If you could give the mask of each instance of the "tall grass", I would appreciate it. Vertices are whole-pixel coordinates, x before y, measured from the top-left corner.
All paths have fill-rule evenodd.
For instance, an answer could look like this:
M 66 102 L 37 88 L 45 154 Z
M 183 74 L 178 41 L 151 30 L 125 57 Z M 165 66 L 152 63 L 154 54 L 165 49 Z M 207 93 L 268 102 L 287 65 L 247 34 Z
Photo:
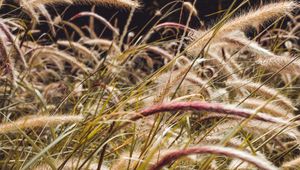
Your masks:
M 0 164 L 2 169 L 138 169 L 245 169 L 297 169 L 299 162 L 299 98 L 299 43 L 300 27 L 299 4 L 294 1 L 274 2 L 254 7 L 246 12 L 239 13 L 241 5 L 235 8 L 233 4 L 214 25 L 205 29 L 192 28 L 191 23 L 197 16 L 199 11 L 193 2 L 172 2 L 163 7 L 155 17 L 161 17 L 156 23 L 149 21 L 148 26 L 152 28 L 142 36 L 143 30 L 130 30 L 137 24 L 134 16 L 146 7 L 140 2 L 132 0 L 28 0 L 19 0 L 17 9 L 33 19 L 25 22 L 24 16 L 3 15 L 0 21 L 0 96 L 0 106 L 1 120 L 0 128 L 1 154 Z M 97 13 L 93 7 L 91 11 L 81 11 L 65 21 L 63 13 L 56 16 L 48 11 L 49 7 L 54 8 L 58 5 L 70 5 L 75 4 L 104 5 L 128 11 L 129 15 L 124 30 L 117 28 L 115 18 L 106 18 Z M 171 14 L 179 11 L 181 17 L 188 13 L 188 20 L 185 25 L 180 22 L 165 22 Z M 96 21 L 113 33 L 105 37 L 96 25 Z M 77 19 L 86 19 L 89 24 L 82 27 L 76 24 Z M 49 26 L 49 32 L 40 32 L 39 25 L 45 23 Z M 1 9 L 11 5 L 9 1 L 0 1 Z M 251 39 L 247 33 L 252 30 L 256 32 Z M 66 38 L 57 36 L 63 30 Z M 53 36 L 59 39 L 53 40 Z

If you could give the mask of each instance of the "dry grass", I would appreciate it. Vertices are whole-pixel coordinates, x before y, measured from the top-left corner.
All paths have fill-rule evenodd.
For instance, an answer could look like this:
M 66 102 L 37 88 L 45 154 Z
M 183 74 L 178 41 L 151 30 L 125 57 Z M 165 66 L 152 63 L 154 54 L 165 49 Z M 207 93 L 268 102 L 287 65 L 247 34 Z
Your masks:
M 0 128 L 1 154 L 0 165 L 2 169 L 135 169 L 245 169 L 297 169 L 299 164 L 300 134 L 298 129 L 300 100 L 299 85 L 299 55 L 300 17 L 297 12 L 299 4 L 293 1 L 272 2 L 258 7 L 241 14 L 237 14 L 238 8 L 229 9 L 215 25 L 204 30 L 189 27 L 193 17 L 197 17 L 199 11 L 192 2 L 183 2 L 178 9 L 168 6 L 156 13 L 156 17 L 161 16 L 157 23 L 150 25 L 151 30 L 142 35 L 143 30 L 134 31 L 136 11 L 143 8 L 138 1 L 122 0 L 111 1 L 107 0 L 19 0 L 20 11 L 33 19 L 25 22 L 21 16 L 3 15 L 0 21 L 0 105 L 1 121 Z M 94 8 L 90 11 L 83 11 L 76 14 L 69 20 L 65 20 L 63 14 L 53 15 L 47 8 L 65 4 L 78 6 L 85 4 L 114 6 L 129 13 L 124 29 L 116 28 L 117 19 L 100 16 Z M 178 10 L 180 14 L 189 16 L 187 23 L 165 22 L 171 13 Z M 103 36 L 102 31 L 95 25 L 96 21 L 105 26 L 111 34 Z M 48 23 L 49 33 L 39 31 L 39 24 Z M 257 34 L 251 39 L 246 36 L 249 28 L 255 28 Z M 55 41 L 49 37 L 58 35 L 59 30 L 64 30 L 67 38 L 58 37 Z M 75 23 L 79 18 L 88 21 L 88 25 L 80 26 Z M 0 7 L 5 8 L 8 2 L 0 0 Z
M 208 154 L 206 153 L 225 155 L 229 157 L 235 157 L 247 162 L 249 162 L 256 165 L 259 169 L 266 170 L 274 170 L 278 168 L 274 166 L 266 160 L 262 159 L 264 158 L 255 157 L 252 155 L 245 152 L 241 152 L 241 151 L 229 148 L 214 146 L 200 146 L 202 147 L 187 148 L 187 149 L 172 151 L 174 152 L 170 152 L 164 156 L 154 165 L 149 169 L 151 170 L 155 170 L 160 169 L 164 166 L 181 157 L 193 154 Z
M 30 116 L 21 118 L 18 120 L 12 122 L 6 123 L 1 124 L 0 127 L 1 130 L 0 133 L 3 134 L 15 132 L 17 132 L 20 130 L 37 128 L 41 128 L 47 126 L 56 126 L 61 124 L 70 123 L 75 123 L 80 122 L 84 120 L 83 116 L 79 115 L 71 116 L 73 115 L 57 116 L 41 116 L 33 115 L 35 116 Z
M 111 5 L 121 7 L 128 7 L 135 8 L 139 7 L 139 3 L 135 1 L 127 0 L 31 0 L 28 2 L 26 2 L 30 5 L 36 6 L 39 5 L 46 5 L 51 4 L 49 5 L 62 4 L 74 4 L 72 3 L 81 4 L 88 4 L 105 5 Z

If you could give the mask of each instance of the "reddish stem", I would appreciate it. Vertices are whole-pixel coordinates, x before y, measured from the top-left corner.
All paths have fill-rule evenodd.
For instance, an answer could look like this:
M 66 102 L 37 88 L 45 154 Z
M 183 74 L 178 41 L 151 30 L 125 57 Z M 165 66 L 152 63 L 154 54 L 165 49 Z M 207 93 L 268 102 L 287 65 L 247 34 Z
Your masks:
M 95 18 L 102 22 L 105 26 L 106 26 L 113 32 L 117 35 L 119 35 L 119 31 L 113 26 L 103 17 L 95 13 L 91 12 L 81 12 L 77 14 L 70 19 L 70 21 L 71 21 L 80 17 L 86 16 L 90 16 Z
M 155 105 L 149 108 L 143 110 L 137 113 L 138 114 L 130 119 L 133 121 L 135 121 L 141 118 L 145 117 L 161 112 L 173 111 L 188 110 L 205 111 L 209 112 L 213 112 L 231 115 L 234 115 L 247 118 L 253 117 L 255 119 L 268 122 L 277 123 L 283 123 L 285 124 L 289 122 L 286 120 L 268 115 L 264 113 L 257 113 L 253 110 L 236 108 L 226 105 L 218 103 L 198 102 L 174 102 L 170 103 L 166 103 L 158 105 Z
M 177 150 L 170 152 L 161 158 L 157 163 L 152 166 L 151 166 L 149 170 L 158 170 L 165 166 L 166 165 L 182 157 L 194 154 L 213 154 L 222 155 L 230 157 L 237 158 L 242 160 L 253 164 L 262 170 L 274 170 L 279 169 L 274 166 L 268 161 L 260 157 L 254 156 L 250 154 L 247 152 L 243 152 L 232 148 L 217 146 L 199 146 L 201 147 L 196 147 L 185 149 Z
M 162 23 L 160 24 L 155 26 L 154 30 L 156 30 L 160 29 L 164 27 L 174 28 L 178 28 L 184 30 L 186 29 L 187 31 L 192 32 L 196 32 L 196 30 L 189 27 L 185 25 L 179 23 L 171 22 L 164 22 L 166 23 Z

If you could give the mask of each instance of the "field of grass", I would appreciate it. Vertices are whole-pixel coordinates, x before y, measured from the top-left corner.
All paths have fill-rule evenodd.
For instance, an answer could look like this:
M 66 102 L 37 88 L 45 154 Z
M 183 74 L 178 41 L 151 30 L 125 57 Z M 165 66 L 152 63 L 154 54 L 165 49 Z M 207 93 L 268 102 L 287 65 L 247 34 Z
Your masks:
M 14 9 L 22 12 L 22 15 L 11 15 L 15 10 L 1 15 L 0 24 L 0 160 L 0 169 L 33 169 L 37 170 L 58 169 L 148 170 L 171 169 L 259 169 L 266 170 L 287 169 L 300 169 L 300 115 L 300 26 L 299 3 L 295 1 L 278 1 L 252 6 L 247 10 L 239 9 L 249 1 L 236 2 L 225 11 L 214 11 L 223 15 L 211 25 L 204 25 L 200 28 L 190 27 L 193 18 L 198 17 L 197 1 L 173 1 L 155 12 L 155 17 L 161 18 L 147 32 L 130 30 L 135 24 L 134 15 L 145 7 L 142 2 L 131 0 L 17 0 L 12 4 L 5 0 L 0 0 L 0 9 Z M 66 21 L 60 14 L 54 15 L 48 11 L 48 7 L 81 5 L 86 4 L 107 7 L 129 12 L 125 28 L 117 28 L 115 19 L 108 19 L 98 14 L 96 10 L 81 11 Z M 169 22 L 164 21 L 175 11 L 183 13 L 189 17 L 185 23 Z M 83 19 L 89 23 L 84 26 L 78 26 L 75 20 Z M 49 32 L 43 32 L 38 27 L 42 24 L 47 25 Z M 56 37 L 57 31 L 64 32 L 64 37 Z M 102 24 L 106 28 L 99 30 L 97 24 Z M 23 15 L 31 19 L 25 22 Z

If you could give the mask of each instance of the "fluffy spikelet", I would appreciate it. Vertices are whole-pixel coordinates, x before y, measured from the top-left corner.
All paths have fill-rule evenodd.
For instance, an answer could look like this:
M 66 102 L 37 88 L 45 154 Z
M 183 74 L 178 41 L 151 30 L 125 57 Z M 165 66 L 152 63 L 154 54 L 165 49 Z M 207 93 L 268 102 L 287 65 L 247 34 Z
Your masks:
M 213 59 L 212 61 L 214 62 L 216 66 L 220 66 L 220 69 L 226 74 L 224 75 L 229 75 L 234 79 L 239 79 L 238 75 L 235 73 L 235 69 L 239 71 L 238 66 L 237 67 L 233 60 L 225 61 L 220 57 L 216 54 L 211 52 L 206 53 Z
M 87 73 L 88 72 L 88 68 L 82 63 L 77 60 L 77 59 L 73 57 L 68 54 L 58 50 L 46 47 L 42 48 L 44 49 L 40 49 L 36 50 L 34 55 L 33 56 L 35 57 L 44 55 L 45 56 L 51 57 L 52 56 L 57 57 L 66 61 L 75 66 L 76 66 L 82 70 Z
M 230 36 L 232 37 L 227 36 L 229 37 L 224 37 L 223 40 L 240 48 L 244 48 L 253 53 L 257 55 L 258 57 L 262 58 L 279 57 L 270 51 L 262 47 L 257 43 L 255 41 L 251 41 L 246 38 L 236 37 Z
M 190 155 L 199 154 L 211 154 L 222 155 L 227 156 L 233 158 L 237 158 L 250 163 L 253 164 L 260 169 L 265 170 L 277 170 L 278 168 L 276 167 L 266 159 L 256 156 L 254 156 L 246 152 L 240 151 L 236 149 L 232 148 L 225 147 L 219 146 L 199 146 L 201 147 L 196 147 L 179 150 L 172 151 L 166 154 L 154 165 L 149 169 L 152 170 L 158 170 L 165 166 L 166 165 L 182 157 Z
M 278 102 L 283 105 L 286 109 L 297 110 L 294 106 L 291 100 L 283 95 L 282 94 L 278 94 L 278 91 L 272 88 L 265 85 L 262 86 L 260 83 L 256 83 L 248 80 L 236 80 L 232 81 L 227 81 L 227 85 L 238 88 L 244 88 L 252 93 L 253 92 L 262 96 L 266 98 L 270 98 L 276 96 L 276 97 L 274 98 L 279 100 Z
M 191 13 L 195 16 L 199 15 L 198 14 L 198 11 L 197 10 L 193 5 L 191 2 L 185 2 L 183 3 L 183 7 L 185 7 L 189 12 L 190 10 L 190 14 Z
M 37 10 L 44 16 L 48 23 L 50 27 L 51 31 L 53 35 L 56 35 L 54 24 L 52 18 L 50 14 L 47 10 L 45 6 L 46 5 L 37 5 Z
M 272 3 L 264 6 L 256 10 L 251 11 L 246 14 L 240 16 L 235 18 L 228 22 L 221 28 L 220 33 L 225 32 L 230 32 L 235 30 L 247 28 L 247 27 L 252 26 L 258 28 L 260 25 L 269 20 L 280 17 L 292 11 L 297 5 L 295 2 L 280 2 L 276 3 Z
M 289 65 L 279 72 L 282 74 L 286 74 L 298 76 L 300 75 L 299 69 L 300 71 L 300 63 L 298 59 L 292 57 L 280 56 L 277 55 L 266 49 L 262 47 L 257 43 L 253 41 L 251 41 L 245 38 L 235 37 L 230 36 L 232 37 L 227 36 L 229 37 L 225 37 L 222 39 L 229 43 L 237 46 L 241 48 L 244 48 L 257 55 L 257 60 L 255 60 L 257 64 L 259 64 L 266 69 L 271 71 L 276 72 L 283 68 L 284 66 Z
M 55 126 L 61 124 L 70 123 L 74 123 L 83 121 L 84 117 L 80 115 L 73 116 L 71 115 L 51 116 L 35 116 L 37 115 L 23 118 L 20 118 L 20 119 L 10 123 L 5 123 L 0 125 L 0 134 L 4 134 L 9 133 L 16 132 L 20 129 L 22 130 L 32 128 L 44 127 L 51 126 Z
M 260 137 L 268 135 L 268 136 L 276 134 L 277 137 L 297 139 L 299 136 L 297 130 L 292 128 L 282 131 L 284 125 L 276 126 L 275 127 L 273 123 L 259 121 L 255 120 L 252 120 L 242 126 L 243 130 L 250 134 L 254 136 Z M 228 131 L 237 127 L 240 126 L 240 121 L 234 120 L 230 120 L 226 122 L 215 127 L 211 132 L 212 136 L 220 137 L 225 135 Z
M 294 160 L 284 163 L 282 166 L 283 169 L 299 169 L 300 167 L 300 157 L 296 158 Z
M 138 2 L 130 0 L 72 0 L 76 3 L 81 3 L 79 4 L 84 3 L 92 4 L 107 5 L 114 5 L 112 6 L 126 7 L 137 8 L 141 5 Z
M 159 105 L 155 105 L 151 107 L 145 109 L 135 114 L 137 115 L 133 117 L 129 120 L 135 121 L 144 117 L 146 117 L 157 113 L 170 111 L 191 110 L 203 111 L 220 113 L 225 114 L 239 116 L 241 117 L 248 118 L 253 116 L 253 119 L 269 122 L 276 123 L 284 123 L 282 124 L 288 123 L 287 121 L 280 118 L 278 118 L 268 115 L 264 113 L 257 113 L 253 110 L 236 108 L 235 107 L 231 105 L 227 105 L 219 103 L 197 102 L 173 102 L 169 103 L 164 103 Z
M 125 168 L 123 167 L 127 167 L 129 164 L 130 162 L 130 168 L 128 169 L 134 169 L 135 165 L 141 161 L 143 160 L 140 158 L 138 153 L 134 152 L 133 152 L 131 156 L 129 153 L 123 153 L 119 156 L 121 157 L 115 161 L 112 165 L 111 170 L 120 170 Z
M 85 56 L 90 58 L 91 59 L 95 61 L 95 63 L 98 63 L 98 59 L 97 58 L 93 53 L 92 51 L 91 51 L 87 48 L 79 43 L 75 42 L 65 41 L 58 41 L 57 44 L 64 46 L 68 46 L 75 50 L 76 50 L 81 53 Z
M 70 158 L 64 165 L 62 169 L 69 170 L 79 169 L 79 166 L 84 162 L 85 158 L 77 159 L 79 158 Z M 94 170 L 97 169 L 98 165 L 97 163 L 93 163 L 93 162 L 89 164 L 85 164 L 82 169 L 90 170 Z M 47 164 L 41 164 L 33 168 L 33 170 L 52 170 L 52 168 Z M 64 163 L 64 160 L 58 160 L 54 162 L 58 168 L 62 163 Z M 105 170 L 109 169 L 107 167 L 103 166 L 101 166 L 101 169 Z
M 173 72 L 172 75 L 168 74 L 163 74 L 157 79 L 157 83 L 164 86 L 159 86 L 159 88 L 162 88 L 159 93 L 161 93 L 156 97 L 160 98 L 167 95 L 167 93 L 173 92 L 176 90 L 176 86 L 173 85 L 177 84 L 180 83 L 180 82 L 188 70 L 190 68 L 186 67 Z M 209 97 L 212 92 L 209 86 L 207 86 L 207 82 L 202 80 L 194 74 L 190 72 L 186 75 L 186 76 L 182 86 L 187 88 L 182 88 L 183 91 L 190 91 L 199 92 L 199 94 Z M 154 100 L 156 104 L 159 101 L 155 100 Z M 199 88 L 196 87 L 201 87 Z
M 46 5 L 51 4 L 49 5 L 60 4 L 72 4 L 73 2 L 73 0 L 31 0 L 26 2 L 28 3 L 26 4 L 33 6 L 33 7 L 37 7 L 39 5 Z
M 276 72 L 283 68 L 284 66 L 289 65 L 283 69 L 280 73 L 283 74 L 299 76 L 300 74 L 300 63 L 298 59 L 296 58 L 279 56 L 277 57 L 266 59 L 258 59 L 257 62 L 264 68 L 271 71 Z
M 75 3 L 76 4 L 88 4 L 105 5 L 111 5 L 120 7 L 124 7 L 129 8 L 127 7 L 133 8 L 137 8 L 141 5 L 139 3 L 134 1 L 128 0 L 33 0 L 28 3 L 35 4 L 62 4 L 66 3 L 71 4 Z
M 89 45 L 95 45 L 99 47 L 100 49 L 105 50 L 109 50 L 109 49 L 113 50 L 117 53 L 119 53 L 117 54 L 121 53 L 121 51 L 118 46 L 114 42 L 110 40 L 97 38 L 98 39 L 89 39 L 84 41 L 83 43 Z
M 294 115 L 289 114 L 289 112 L 285 110 L 278 106 L 271 103 L 269 103 L 260 110 L 263 112 L 268 113 L 275 116 L 278 116 L 291 118 Z M 254 109 L 258 108 L 263 105 L 266 101 L 261 99 L 250 98 L 246 100 L 242 103 L 242 106 L 246 106 L 245 107 Z
M 192 55 L 197 55 L 207 42 L 213 37 L 213 40 L 216 40 L 229 33 L 236 30 L 242 30 L 250 26 L 256 27 L 257 28 L 258 27 L 265 22 L 271 20 L 271 19 L 280 17 L 292 11 L 297 5 L 297 3 L 293 2 L 284 2 L 272 3 L 264 6 L 256 10 L 246 13 L 248 14 L 241 15 L 227 22 L 223 25 L 221 27 L 216 33 L 214 31 L 210 30 L 209 29 L 206 33 L 196 34 L 194 35 L 197 37 L 193 37 L 197 41 L 191 45 L 188 49 L 188 52 Z

